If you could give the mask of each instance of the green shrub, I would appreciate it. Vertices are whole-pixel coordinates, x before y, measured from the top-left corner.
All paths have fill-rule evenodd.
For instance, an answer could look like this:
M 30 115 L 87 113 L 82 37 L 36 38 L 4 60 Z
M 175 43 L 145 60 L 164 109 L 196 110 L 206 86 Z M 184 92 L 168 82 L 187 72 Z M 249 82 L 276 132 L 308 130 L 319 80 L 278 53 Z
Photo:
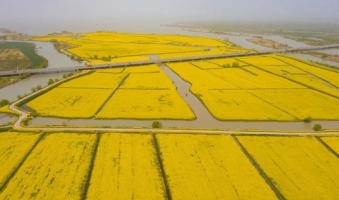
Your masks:
M 49 79 L 48 84 L 49 85 L 53 84 L 54 82 L 54 80 L 53 79 Z
M 0 107 L 1 107 L 5 106 L 9 104 L 9 101 L 6 99 L 2 99 L 0 102 Z
M 319 124 L 315 124 L 313 128 L 314 131 L 321 131 L 322 130 L 322 126 Z
M 312 120 L 313 119 L 309 116 L 305 118 L 304 121 L 306 123 L 310 123 Z
M 159 121 L 153 121 L 152 126 L 152 128 L 162 128 L 162 123 Z

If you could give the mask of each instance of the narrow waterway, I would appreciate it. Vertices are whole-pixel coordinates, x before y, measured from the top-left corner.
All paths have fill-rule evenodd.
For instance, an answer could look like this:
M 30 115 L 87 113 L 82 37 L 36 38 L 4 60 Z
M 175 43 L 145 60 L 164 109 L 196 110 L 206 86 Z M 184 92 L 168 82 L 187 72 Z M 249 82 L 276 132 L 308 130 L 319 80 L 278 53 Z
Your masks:
M 248 129 L 273 130 L 312 130 L 314 124 L 320 123 L 325 129 L 339 129 L 339 121 L 312 121 L 311 123 L 297 122 L 254 122 L 232 121 L 219 121 L 214 118 L 196 96 L 191 93 L 190 90 L 191 85 L 182 79 L 169 68 L 165 65 L 161 65 L 160 67 L 174 83 L 180 96 L 185 100 L 194 112 L 197 118 L 198 119 L 192 121 L 176 120 L 160 120 L 165 128 L 169 128 L 173 127 L 178 128 L 188 128 L 199 129 L 208 128 L 223 129 L 227 130 Z M 152 123 L 155 120 L 107 120 L 85 119 L 67 119 L 44 117 L 38 117 L 28 122 L 30 126 L 60 125 L 61 126 L 98 126 L 105 127 L 103 126 L 124 127 L 145 127 L 150 128 Z
M 31 88 L 33 87 L 37 87 L 35 86 L 40 85 L 42 86 L 47 85 L 48 80 L 50 79 L 54 79 L 59 78 L 57 79 L 62 79 L 63 74 L 62 73 L 60 74 L 53 74 L 35 75 L 19 81 L 19 82 L 12 84 L 0 89 L 0 99 L 6 99 L 10 101 L 11 102 L 16 100 L 18 96 L 19 95 L 23 96 L 23 95 L 32 93 Z

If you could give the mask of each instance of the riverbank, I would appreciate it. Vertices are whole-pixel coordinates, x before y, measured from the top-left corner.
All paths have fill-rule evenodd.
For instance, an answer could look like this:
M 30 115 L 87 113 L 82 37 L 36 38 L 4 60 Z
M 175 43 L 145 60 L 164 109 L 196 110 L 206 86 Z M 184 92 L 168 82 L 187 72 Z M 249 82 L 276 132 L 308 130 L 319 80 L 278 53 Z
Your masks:
M 285 44 L 281 44 L 275 41 L 269 39 L 259 38 L 253 38 L 251 39 L 247 39 L 247 41 L 249 41 L 255 44 L 270 48 L 275 49 L 288 49 L 292 47 L 289 47 L 289 46 Z

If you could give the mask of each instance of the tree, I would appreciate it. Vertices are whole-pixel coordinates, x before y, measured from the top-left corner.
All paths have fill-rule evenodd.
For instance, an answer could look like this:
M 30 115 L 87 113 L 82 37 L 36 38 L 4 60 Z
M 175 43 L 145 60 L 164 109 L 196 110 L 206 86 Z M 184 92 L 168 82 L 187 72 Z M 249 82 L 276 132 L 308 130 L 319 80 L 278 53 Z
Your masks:
M 322 130 L 322 126 L 319 124 L 315 124 L 313 128 L 314 131 L 321 131 Z
M 5 106 L 9 104 L 9 101 L 6 99 L 2 99 L 0 102 L 0 107 L 1 107 Z
M 31 90 L 33 93 L 37 91 L 38 90 L 34 87 L 32 87 Z
M 232 65 L 232 67 L 239 67 L 239 63 L 237 62 L 233 62 Z
M 162 123 L 159 121 L 153 121 L 152 126 L 152 128 L 162 128 Z
M 57 82 L 60 80 L 57 78 L 55 78 L 54 81 Z
M 53 84 L 54 82 L 54 80 L 53 79 L 49 79 L 48 84 L 49 85 Z
M 94 59 L 98 59 L 98 56 L 96 55 L 94 55 Z
M 63 74 L 63 77 L 64 79 L 67 78 L 67 74 Z
M 42 86 L 41 85 L 37 85 L 36 88 L 37 90 L 41 90 L 42 88 Z

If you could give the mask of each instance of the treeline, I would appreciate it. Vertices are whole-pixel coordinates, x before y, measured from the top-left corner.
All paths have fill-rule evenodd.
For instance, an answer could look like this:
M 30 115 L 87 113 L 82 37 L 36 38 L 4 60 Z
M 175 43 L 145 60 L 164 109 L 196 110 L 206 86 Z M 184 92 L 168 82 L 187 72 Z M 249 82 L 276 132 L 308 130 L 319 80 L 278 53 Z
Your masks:
M 5 43 L 0 43 L 0 50 L 3 49 L 18 49 L 27 57 L 28 57 L 31 63 L 31 65 L 26 68 L 32 69 L 37 68 L 43 68 L 47 67 L 48 63 L 48 60 L 41 56 L 36 53 L 35 49 L 35 45 L 31 43 L 19 42 L 3 42 Z

